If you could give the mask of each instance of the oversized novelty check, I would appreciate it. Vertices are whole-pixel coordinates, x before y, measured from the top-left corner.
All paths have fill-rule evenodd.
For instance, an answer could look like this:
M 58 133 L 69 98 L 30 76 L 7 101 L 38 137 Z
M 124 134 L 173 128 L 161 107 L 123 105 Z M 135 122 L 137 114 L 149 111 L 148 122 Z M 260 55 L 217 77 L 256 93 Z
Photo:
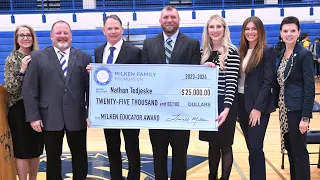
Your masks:
M 101 64 L 92 64 L 92 69 L 90 73 L 89 118 L 91 122 L 91 127 L 98 128 L 137 129 L 145 128 L 152 129 L 205 130 L 216 130 L 217 123 L 215 120 L 218 115 L 217 99 L 218 75 L 218 68 L 211 68 L 207 66 L 193 65 L 135 65 L 115 64 L 111 65 Z

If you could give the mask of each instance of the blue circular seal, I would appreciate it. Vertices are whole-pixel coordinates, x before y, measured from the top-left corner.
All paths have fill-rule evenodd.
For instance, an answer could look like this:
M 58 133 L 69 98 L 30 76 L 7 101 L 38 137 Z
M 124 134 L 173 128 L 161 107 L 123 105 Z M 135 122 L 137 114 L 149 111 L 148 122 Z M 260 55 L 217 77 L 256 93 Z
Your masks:
M 97 68 L 94 72 L 94 79 L 97 84 L 102 85 L 106 85 L 110 83 L 112 79 L 112 74 L 110 70 L 106 67 L 101 67 Z

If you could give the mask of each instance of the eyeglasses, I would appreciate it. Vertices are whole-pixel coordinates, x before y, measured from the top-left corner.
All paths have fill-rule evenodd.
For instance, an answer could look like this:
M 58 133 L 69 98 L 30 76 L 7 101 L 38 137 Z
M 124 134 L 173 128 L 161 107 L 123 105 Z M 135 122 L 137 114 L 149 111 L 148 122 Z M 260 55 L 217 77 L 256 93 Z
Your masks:
M 17 37 L 23 39 L 26 37 L 27 39 L 31 39 L 33 36 L 30 34 L 18 34 Z

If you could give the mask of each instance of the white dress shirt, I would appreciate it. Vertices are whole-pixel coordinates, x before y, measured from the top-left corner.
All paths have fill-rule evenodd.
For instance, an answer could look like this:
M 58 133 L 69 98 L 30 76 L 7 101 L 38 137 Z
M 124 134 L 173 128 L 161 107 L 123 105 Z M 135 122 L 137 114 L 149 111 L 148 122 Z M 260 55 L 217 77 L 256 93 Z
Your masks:
M 65 55 L 64 56 L 65 60 L 66 59 L 67 66 L 68 68 L 68 63 L 70 52 L 70 46 L 69 48 L 64 51 L 63 51 Z M 61 54 L 58 52 L 61 51 L 57 48 L 53 46 L 56 54 L 58 58 L 59 61 L 61 57 Z
M 244 94 L 244 90 L 246 75 L 244 72 L 247 66 L 249 60 L 251 56 L 253 49 L 249 49 L 248 48 L 247 53 L 243 60 L 241 70 L 241 76 L 238 81 L 238 93 Z
M 113 65 L 116 61 L 120 51 L 123 43 L 123 39 L 122 39 L 116 43 L 113 47 L 115 47 L 115 49 L 113 53 L 113 59 L 112 63 Z M 110 42 L 108 42 L 104 49 L 103 55 L 103 59 L 102 63 L 105 64 L 107 63 L 108 56 L 110 55 L 110 47 L 113 46 L 108 43 Z
M 172 41 L 171 46 L 172 44 L 172 49 L 174 49 L 175 44 L 177 40 L 177 37 L 179 33 L 179 30 L 177 30 L 177 32 L 170 37 L 168 37 L 163 31 L 164 41 L 164 47 L 167 45 L 165 45 L 168 38 L 171 38 Z

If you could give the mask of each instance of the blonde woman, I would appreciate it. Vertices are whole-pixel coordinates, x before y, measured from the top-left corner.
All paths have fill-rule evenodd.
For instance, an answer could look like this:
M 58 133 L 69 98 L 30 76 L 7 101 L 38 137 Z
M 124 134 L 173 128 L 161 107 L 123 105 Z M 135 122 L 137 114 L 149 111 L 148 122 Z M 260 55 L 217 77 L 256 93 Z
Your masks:
M 22 88 L 23 77 L 31 60 L 31 51 L 38 50 L 38 42 L 34 31 L 29 25 L 19 25 L 14 32 L 14 48 L 11 54 L 6 58 L 4 77 L 6 87 L 9 94 L 9 106 L 8 121 L 12 136 L 14 153 L 16 164 L 17 173 L 20 180 L 27 180 L 28 175 L 29 173 L 29 180 L 36 180 L 39 164 L 39 157 L 43 151 L 43 144 L 42 135 L 31 128 L 30 124 L 26 122 L 25 116 L 25 112 L 22 94 L 21 92 Z
M 203 47 L 203 52 L 201 60 L 201 64 L 205 64 L 214 68 L 219 68 L 218 85 L 218 109 L 219 115 L 216 120 L 219 121 L 218 127 L 218 131 L 200 131 L 199 136 L 199 140 L 206 141 L 209 143 L 209 150 L 208 154 L 210 174 L 209 175 L 209 180 L 216 180 L 218 167 L 222 156 L 222 175 L 220 180 L 225 180 L 229 179 L 232 166 L 233 158 L 232 147 L 234 136 L 235 126 L 237 115 L 237 99 L 236 95 L 240 62 L 236 47 L 231 43 L 230 36 L 230 32 L 226 23 L 222 17 L 218 15 L 214 15 L 209 18 L 204 28 L 202 37 Z

